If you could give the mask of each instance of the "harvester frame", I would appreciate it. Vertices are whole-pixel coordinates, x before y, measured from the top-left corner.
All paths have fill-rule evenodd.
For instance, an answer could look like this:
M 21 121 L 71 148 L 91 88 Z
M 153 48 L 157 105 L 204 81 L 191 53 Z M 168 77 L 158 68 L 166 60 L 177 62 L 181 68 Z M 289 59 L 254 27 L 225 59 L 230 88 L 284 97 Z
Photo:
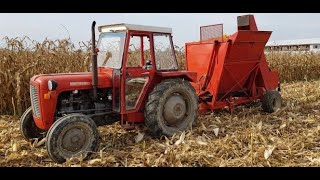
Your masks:
M 197 83 L 193 83 L 200 100 L 200 112 L 204 113 L 211 110 L 221 109 L 227 106 L 231 111 L 234 106 L 259 100 L 263 98 L 267 91 L 280 91 L 280 83 L 278 77 L 278 71 L 269 69 L 264 52 L 264 47 L 272 32 L 270 31 L 258 31 L 255 21 L 254 16 L 238 16 L 238 32 L 226 38 L 223 35 L 223 25 L 219 24 L 200 27 L 200 36 L 202 40 L 199 42 L 186 43 L 186 62 L 187 70 L 196 71 L 198 74 Z M 208 27 L 214 30 L 215 33 L 203 40 L 202 27 Z M 270 112 L 275 111 L 267 107 L 264 105 L 264 110 Z

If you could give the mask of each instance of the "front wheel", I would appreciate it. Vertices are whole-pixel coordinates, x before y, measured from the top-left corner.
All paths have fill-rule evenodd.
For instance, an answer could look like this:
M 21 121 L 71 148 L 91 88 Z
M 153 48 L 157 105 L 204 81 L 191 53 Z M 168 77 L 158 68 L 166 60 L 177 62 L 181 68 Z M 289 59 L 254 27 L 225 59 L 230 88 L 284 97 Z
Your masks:
M 68 159 L 74 157 L 83 157 L 85 160 L 92 152 L 96 151 L 98 143 L 99 136 L 98 131 L 96 125 L 92 119 L 82 114 L 70 114 L 59 119 L 52 125 L 47 134 L 47 143 L 46 145 L 48 153 L 51 159 L 58 163 L 63 163 Z
M 197 119 L 198 109 L 198 98 L 196 94 L 194 89 L 188 81 L 184 81 L 181 79 L 167 79 L 158 84 L 149 95 L 148 100 L 146 104 L 145 111 L 145 122 L 147 127 L 151 130 L 154 135 L 159 136 L 163 135 L 167 136 L 171 136 L 174 134 L 185 130 L 192 126 L 193 122 Z
M 42 134 L 44 131 L 38 128 L 35 123 L 33 117 L 32 111 L 32 107 L 29 107 L 23 114 L 20 119 L 20 132 L 24 139 L 28 141 L 29 141 L 36 138 L 42 139 L 43 138 L 43 134 Z

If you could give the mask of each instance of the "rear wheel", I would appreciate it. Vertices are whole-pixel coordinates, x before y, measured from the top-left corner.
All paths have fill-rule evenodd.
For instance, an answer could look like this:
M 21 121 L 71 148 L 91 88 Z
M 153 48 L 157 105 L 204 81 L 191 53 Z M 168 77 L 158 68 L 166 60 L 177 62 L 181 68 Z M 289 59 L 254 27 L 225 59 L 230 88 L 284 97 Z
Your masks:
M 265 112 L 272 113 L 276 111 L 281 108 L 282 100 L 280 93 L 277 91 L 267 91 L 262 100 L 262 107 Z
M 157 136 L 165 135 L 166 136 L 171 136 L 174 134 L 185 130 L 192 126 L 193 122 L 197 119 L 198 109 L 198 98 L 196 94 L 194 89 L 188 81 L 184 81 L 181 79 L 167 79 L 158 84 L 149 95 L 148 100 L 146 104 L 145 111 L 145 122 L 147 127 Z
M 35 123 L 33 118 L 32 107 L 29 107 L 23 114 L 20 119 L 20 132 L 24 139 L 28 141 L 29 141 L 36 138 L 42 139 L 43 138 L 43 134 L 42 134 L 44 131 L 38 128 Z
M 82 114 L 70 114 L 59 119 L 52 125 L 47 134 L 47 143 L 46 145 L 48 153 L 51 159 L 58 163 L 63 163 L 68 159 L 74 157 L 83 157 L 85 160 L 92 152 L 96 151 L 99 136 L 96 125 L 92 119 Z

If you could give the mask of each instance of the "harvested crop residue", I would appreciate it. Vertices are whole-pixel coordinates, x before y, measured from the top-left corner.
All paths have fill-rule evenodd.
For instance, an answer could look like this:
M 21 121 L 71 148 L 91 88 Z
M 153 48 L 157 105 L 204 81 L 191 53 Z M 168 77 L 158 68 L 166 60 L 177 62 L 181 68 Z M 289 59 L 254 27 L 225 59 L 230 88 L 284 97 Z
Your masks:
M 237 107 L 232 114 L 227 111 L 223 110 L 205 116 L 201 116 L 192 130 L 178 134 L 170 138 L 156 139 L 151 137 L 149 133 L 144 128 L 126 133 L 117 123 L 110 126 L 98 127 L 102 138 L 98 152 L 94 153 L 89 160 L 71 159 L 63 164 L 57 164 L 51 161 L 48 156 L 43 142 L 27 143 L 19 134 L 18 118 L 10 116 L 0 116 L 0 166 L 7 166 L 320 166 L 320 80 L 311 82 L 301 82 L 282 85 L 283 105 L 282 109 L 272 114 L 263 113 L 260 106 L 250 107 Z

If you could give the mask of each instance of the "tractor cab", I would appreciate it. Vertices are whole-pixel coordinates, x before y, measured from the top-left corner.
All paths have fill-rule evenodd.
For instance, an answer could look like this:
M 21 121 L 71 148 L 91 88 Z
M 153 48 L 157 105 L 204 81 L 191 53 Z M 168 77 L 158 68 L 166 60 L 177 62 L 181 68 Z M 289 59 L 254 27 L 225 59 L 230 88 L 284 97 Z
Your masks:
M 126 24 L 116 24 L 100 26 L 98 28 L 100 33 L 97 45 L 98 56 L 97 56 L 99 68 L 104 68 L 121 69 L 122 67 L 150 69 L 165 70 L 177 70 L 178 68 L 176 58 L 174 52 L 171 32 L 171 28 Z M 151 55 L 151 49 L 154 50 L 155 55 Z
M 178 64 L 176 59 L 172 37 L 172 29 L 170 28 L 149 26 L 129 24 L 116 24 L 100 26 L 98 28 L 100 33 L 96 49 L 97 55 L 97 63 L 98 71 L 101 72 L 106 71 L 106 69 L 112 69 L 113 89 L 113 111 L 120 113 L 125 120 L 131 122 L 143 122 L 144 118 L 143 111 L 148 91 L 152 90 L 155 84 L 161 81 L 161 76 L 175 76 L 173 73 L 178 71 Z

